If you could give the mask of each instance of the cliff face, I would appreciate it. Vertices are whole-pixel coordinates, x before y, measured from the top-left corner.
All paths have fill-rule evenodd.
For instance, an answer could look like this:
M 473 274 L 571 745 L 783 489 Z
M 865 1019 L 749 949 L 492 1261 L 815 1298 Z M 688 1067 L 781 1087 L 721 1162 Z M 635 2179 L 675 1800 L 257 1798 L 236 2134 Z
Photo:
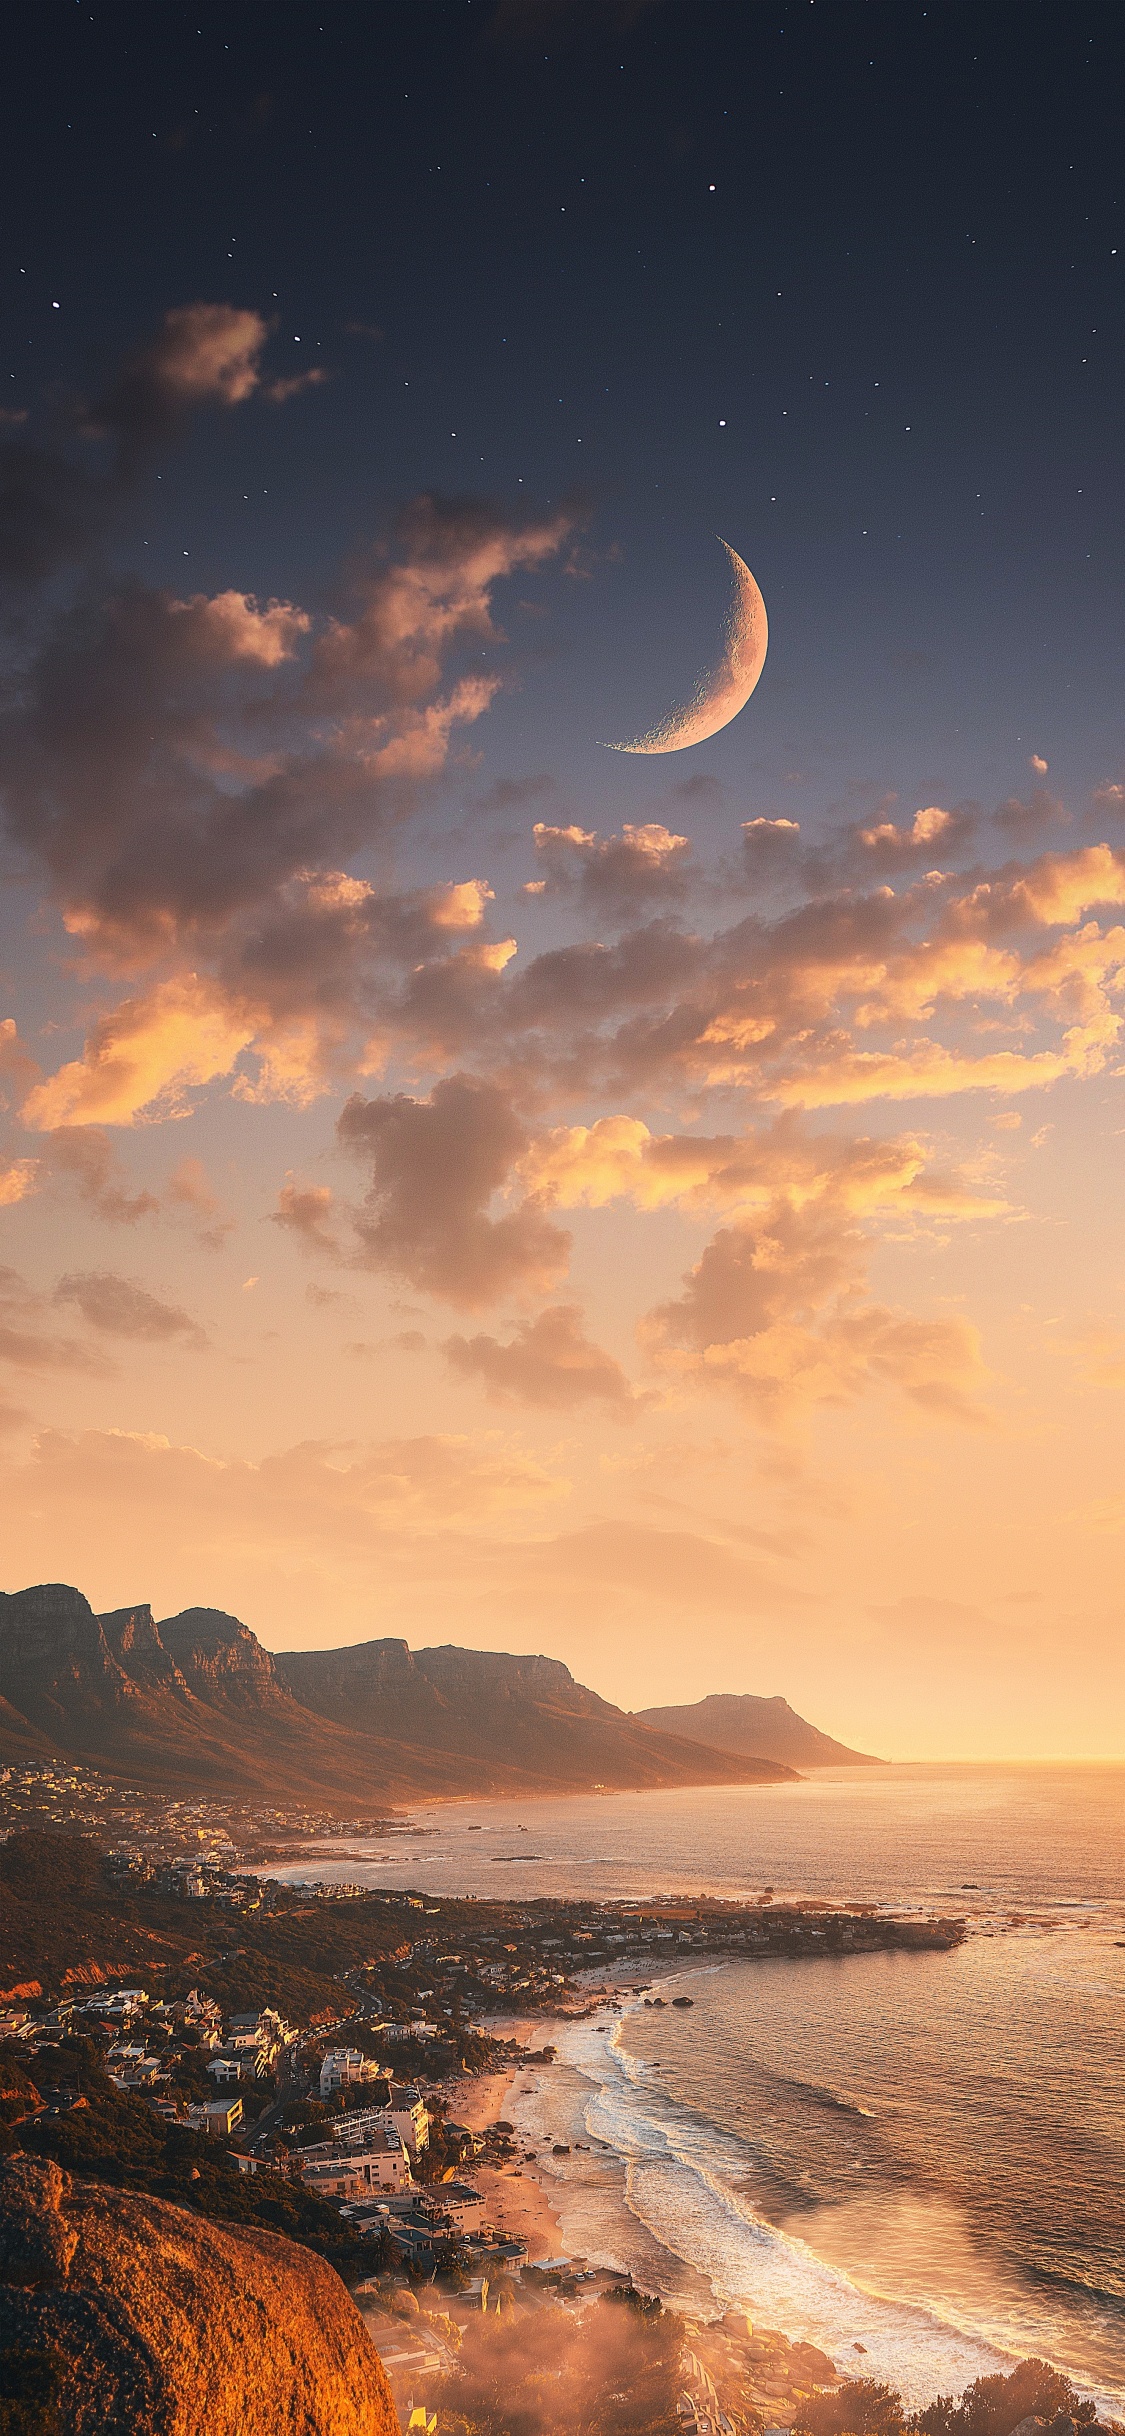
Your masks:
M 0 1595 L 0 1761 L 40 1756 L 82 1760 L 143 1785 L 313 1804 L 352 1815 L 375 1804 L 435 1795 L 680 1786 L 781 1779 L 794 1771 L 770 1758 L 733 1756 L 680 1734 L 652 1729 L 587 1689 L 556 1659 L 444 1647 L 413 1652 L 402 1639 L 384 1639 L 342 1649 L 271 1655 L 243 1623 L 219 1610 L 193 1608 L 158 1623 L 144 1604 L 97 1616 L 79 1591 L 64 1584 Z
M 275 1663 L 278 1674 L 309 1711 L 391 1742 L 416 1762 L 457 1764 L 466 1791 L 516 1791 L 537 1783 L 562 1791 L 604 1786 L 657 1787 L 730 1782 L 733 1765 L 740 1781 L 771 1781 L 792 1775 L 792 1769 L 765 1759 L 733 1761 L 699 1739 L 651 1729 L 576 1681 L 563 1662 L 545 1657 L 470 1650 L 448 1645 L 413 1651 L 401 1640 L 378 1640 L 335 1650 L 278 1653 Z
M 280 2436 L 398 2436 L 397 2418 L 382 2366 L 354 2304 L 332 2269 L 298 2245 L 259 2230 L 233 2232 L 159 2201 L 73 2181 L 52 2163 L 18 2155 L 0 2161 L 0 2348 L 47 2355 L 58 2383 L 58 2424 L 71 2436 Z

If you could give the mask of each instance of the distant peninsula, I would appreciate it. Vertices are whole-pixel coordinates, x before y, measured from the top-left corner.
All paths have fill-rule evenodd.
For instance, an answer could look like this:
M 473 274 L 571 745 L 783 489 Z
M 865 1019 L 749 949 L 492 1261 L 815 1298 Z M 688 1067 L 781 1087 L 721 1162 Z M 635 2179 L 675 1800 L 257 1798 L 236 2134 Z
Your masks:
M 688 1737 L 734 1755 L 754 1755 L 785 1763 L 797 1769 L 833 1766 L 879 1767 L 890 1764 L 876 1756 L 851 1749 L 810 1724 L 781 1696 L 765 1697 L 748 1694 L 712 1694 L 692 1704 L 645 1708 L 635 1713 L 639 1721 L 656 1731 Z

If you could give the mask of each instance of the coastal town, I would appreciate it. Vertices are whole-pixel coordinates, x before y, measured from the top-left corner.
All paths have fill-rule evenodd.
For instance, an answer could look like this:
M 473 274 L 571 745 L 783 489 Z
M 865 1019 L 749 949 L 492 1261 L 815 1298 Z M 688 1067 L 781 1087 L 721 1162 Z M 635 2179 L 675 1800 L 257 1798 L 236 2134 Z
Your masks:
M 82 1769 L 9 1768 L 0 1780 L 0 1914 L 6 1983 L 0 1990 L 0 2173 L 22 2163 L 188 2208 L 214 2225 L 280 2231 L 339 2271 L 368 2329 L 406 2436 L 466 2436 L 498 2425 L 535 2427 L 545 2380 L 559 2436 L 594 2425 L 607 2393 L 613 2425 L 650 2436 L 836 2436 L 863 2385 L 862 2343 L 839 2355 L 739 2310 L 661 2302 L 615 2260 L 579 2255 L 561 2228 L 565 2185 L 606 2143 L 539 2131 L 561 2071 L 556 2039 L 575 2022 L 609 2033 L 626 2009 L 648 2009 L 689 2040 L 695 1973 L 715 1961 L 837 1961 L 877 1952 L 951 1953 L 966 1935 L 963 1920 L 758 1893 L 743 1901 L 677 1894 L 620 1900 L 456 1898 L 318 1876 L 340 1835 L 349 1854 L 365 1823 L 134 1793 Z M 270 1856 L 305 1852 L 309 1877 L 270 1876 Z
M 708 1958 L 847 1956 L 877 1949 L 953 1947 L 963 1924 L 758 1895 L 750 1902 L 675 1896 L 620 1901 L 460 1898 L 269 1874 L 266 1855 L 306 1851 L 313 1871 L 341 1834 L 349 1851 L 368 1823 L 159 1798 L 109 1784 L 87 1769 L 9 1768 L 0 1782 L 0 1875 L 8 1972 L 0 1996 L 0 2135 L 21 2150 L 183 2200 L 221 2219 L 277 2225 L 333 2261 L 355 2293 L 408 2420 L 416 2388 L 464 2375 L 483 2317 L 584 2308 L 599 2297 L 636 2298 L 629 2275 L 567 2252 L 552 2202 L 568 2142 L 535 2146 L 507 2111 L 514 2089 L 555 2069 L 557 2024 L 617 2015 L 626 2001 L 687 2021 L 692 1967 Z M 717 2436 L 744 2424 L 792 2425 L 801 2393 L 837 2378 L 828 2356 L 737 2321 L 692 2325 L 677 2349 L 677 2427 Z

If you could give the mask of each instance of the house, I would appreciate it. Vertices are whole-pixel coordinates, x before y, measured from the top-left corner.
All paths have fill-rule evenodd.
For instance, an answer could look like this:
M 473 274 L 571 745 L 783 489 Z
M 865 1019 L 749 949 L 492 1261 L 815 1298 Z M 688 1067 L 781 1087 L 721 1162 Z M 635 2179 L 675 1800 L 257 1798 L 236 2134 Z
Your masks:
M 217 2086 L 238 2082 L 242 2076 L 242 2067 L 239 2058 L 224 2054 L 209 2057 L 205 2068 Z
M 433 2196 L 461 2235 L 475 2235 L 479 2230 L 483 2219 L 484 2203 L 482 2196 L 472 2185 L 455 2183 L 439 2185 Z
M 355 2161 L 342 2153 L 339 2157 L 302 2161 L 301 2178 L 307 2188 L 317 2196 L 327 2199 L 354 2201 L 366 2196 L 369 2188 Z
M 182 2017 L 188 2026 L 199 2027 L 205 2024 L 218 2030 L 221 2026 L 221 2009 L 215 2000 L 206 1996 L 197 1986 L 189 1992 L 182 2005 Z
M 319 2085 L 321 2099 L 338 2090 L 376 2080 L 381 2077 L 381 2069 L 377 2062 L 354 2049 L 339 2048 L 327 2050 L 322 2062 Z
M 303 2179 L 319 2190 L 326 2190 L 332 2176 L 338 2174 L 354 2180 L 358 2177 L 358 2188 L 345 2196 L 358 2196 L 376 2189 L 398 2191 L 412 2185 L 410 2164 L 401 2140 L 393 2131 L 373 2129 L 364 2139 L 315 2143 L 300 2152 L 300 2170 Z
M 242 2121 L 242 2101 L 239 2097 L 232 2099 L 219 2099 L 188 2105 L 187 2116 L 189 2125 L 211 2137 L 228 2137 Z

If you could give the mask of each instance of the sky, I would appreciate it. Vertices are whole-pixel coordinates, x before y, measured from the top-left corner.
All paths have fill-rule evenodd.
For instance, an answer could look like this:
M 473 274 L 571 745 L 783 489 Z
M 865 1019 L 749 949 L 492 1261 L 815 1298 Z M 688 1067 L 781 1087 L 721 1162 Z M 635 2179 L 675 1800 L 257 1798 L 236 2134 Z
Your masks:
M 894 1756 L 1125 1756 L 1121 1647 L 1125 922 L 1120 11 L 884 0 L 442 0 L 148 8 L 46 0 L 12 29 L 3 110 L 0 356 L 0 1486 L 5 1586 L 69 1579 L 97 1605 L 221 1606 L 278 1649 L 398 1636 L 552 1654 L 627 1708 L 727 1691 L 780 1692 L 835 1735 Z M 770 621 L 765 670 L 744 709 L 709 742 L 643 757 L 605 749 L 655 730 L 721 659 L 731 571 L 723 540 L 753 569 Z

